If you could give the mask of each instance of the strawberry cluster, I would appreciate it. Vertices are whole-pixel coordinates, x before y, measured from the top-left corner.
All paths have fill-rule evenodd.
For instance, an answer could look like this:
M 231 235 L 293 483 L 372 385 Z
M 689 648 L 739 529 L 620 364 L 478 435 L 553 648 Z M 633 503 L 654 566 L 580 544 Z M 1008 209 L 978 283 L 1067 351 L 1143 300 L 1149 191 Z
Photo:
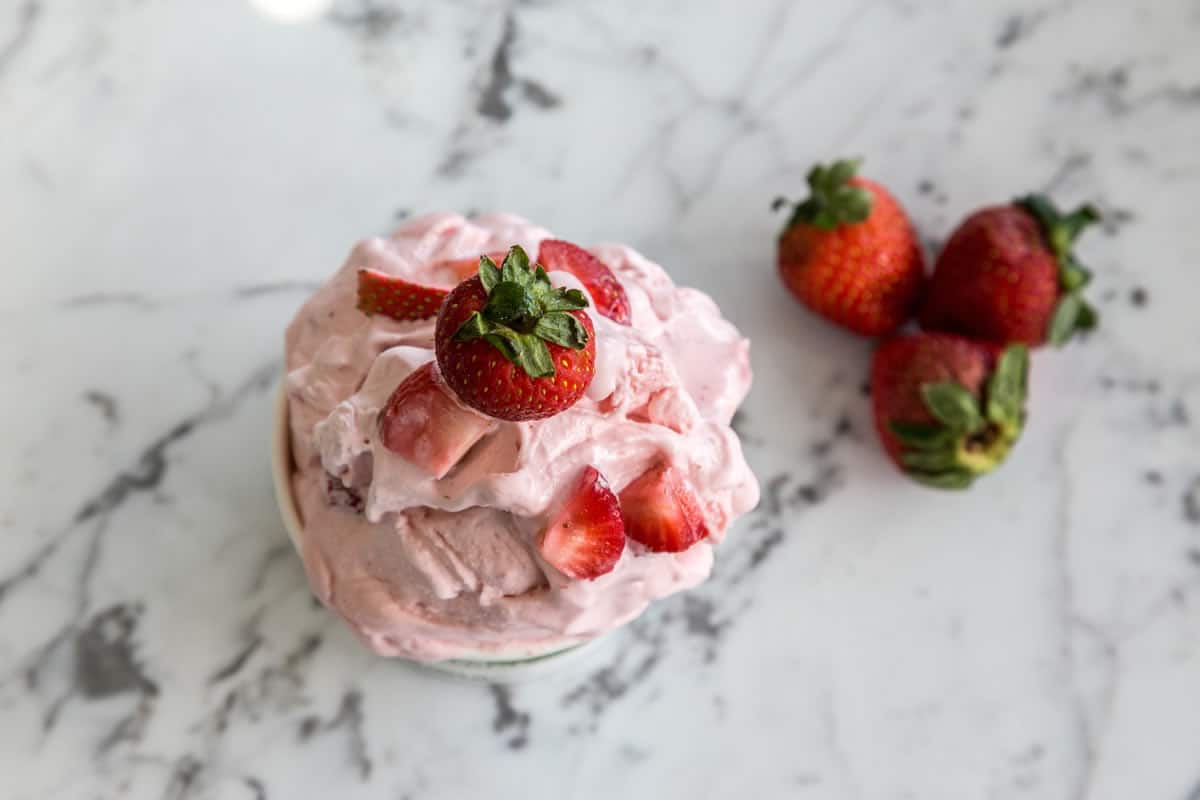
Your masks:
M 1078 234 L 1100 218 L 1090 205 L 1064 215 L 1046 198 L 1037 194 L 975 212 L 959 225 L 938 255 L 932 274 L 928 276 L 914 227 L 897 200 L 879 184 L 857 175 L 857 161 L 841 161 L 809 172 L 810 197 L 797 204 L 778 241 L 778 266 L 783 282 L 798 299 L 816 313 L 858 334 L 884 338 L 873 356 L 871 386 L 876 427 L 888 456 L 911 478 L 938 488 L 964 488 L 1002 463 L 1024 427 L 1030 347 L 1064 343 L 1077 333 L 1095 328 L 1098 316 L 1081 294 L 1091 277 L 1072 252 Z M 904 334 L 900 329 L 915 317 L 923 331 Z

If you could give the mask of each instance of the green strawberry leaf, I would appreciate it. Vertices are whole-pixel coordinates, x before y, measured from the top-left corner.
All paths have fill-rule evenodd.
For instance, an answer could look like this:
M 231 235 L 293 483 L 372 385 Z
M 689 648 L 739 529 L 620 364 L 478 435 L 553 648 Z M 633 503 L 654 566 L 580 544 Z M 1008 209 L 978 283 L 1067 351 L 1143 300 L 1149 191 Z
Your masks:
M 1059 266 L 1059 282 L 1062 292 L 1066 293 L 1077 292 L 1087 286 L 1091 279 L 1091 272 L 1080 264 L 1073 255 L 1069 253 L 1060 259 Z
M 482 314 L 490 321 L 514 327 L 521 327 L 529 320 L 535 320 L 541 315 L 541 305 L 531 290 L 515 282 L 501 281 L 492 291 Z
M 490 294 L 496 286 L 501 281 L 500 270 L 492 259 L 485 255 L 480 256 L 480 264 L 478 274 L 485 291 Z
M 1081 331 L 1090 331 L 1095 329 L 1099 323 L 1099 314 L 1097 310 L 1085 301 L 1083 301 L 1076 322 L 1076 330 Z
M 824 182 L 821 188 L 828 192 L 844 185 L 854 177 L 861 165 L 862 159 L 844 159 L 835 162 L 827 168 L 818 167 L 818 173 L 823 173 Z
M 939 425 L 934 425 L 893 421 L 888 424 L 891 432 L 906 448 L 925 451 L 945 448 L 951 446 L 957 437 L 955 432 Z
M 532 333 L 544 340 L 571 349 L 582 349 L 586 346 L 588 339 L 588 332 L 581 322 L 573 315 L 563 312 L 553 312 L 540 317 Z
M 1092 225 L 1101 221 L 1102 215 L 1093 205 L 1087 204 L 1059 218 L 1059 225 L 1063 231 L 1062 237 L 1067 241 L 1067 252 L 1084 230 Z
M 972 433 L 980 429 L 984 423 L 976 398 L 961 385 L 952 381 L 926 383 L 920 387 L 925 406 L 933 416 L 953 431 L 966 434 Z
M 973 483 L 975 477 L 968 470 L 956 469 L 943 472 L 932 473 L 917 471 L 912 471 L 907 474 L 916 481 L 931 488 L 957 490 L 968 489 Z
M 1029 359 L 1027 349 L 1020 345 L 1012 345 L 1005 349 L 998 360 L 995 369 L 988 382 L 986 411 L 988 420 L 998 424 L 1013 426 L 1019 425 L 1024 412 Z
M 534 277 L 529 268 L 529 259 L 527 254 L 520 246 L 514 245 L 509 250 L 500 268 L 501 276 L 501 281 L 517 283 L 522 286 L 529 286 L 533 281 Z
M 483 337 L 503 353 L 512 362 L 523 369 L 530 377 L 537 378 L 555 376 L 555 371 L 553 361 L 545 342 L 533 334 L 523 334 L 502 326 L 497 326 Z
M 543 310 L 547 313 L 586 309 L 589 304 L 585 296 L 579 289 L 557 289 L 542 300 Z
M 959 467 L 956 449 L 944 449 L 933 451 L 909 451 L 902 454 L 901 459 L 902 464 L 911 470 L 916 470 L 930 473 L 934 473 L 952 470 Z
M 1052 345 L 1061 346 L 1067 342 L 1079 327 L 1079 323 L 1085 304 L 1080 294 L 1073 292 L 1065 295 L 1060 299 L 1052 315 L 1047 338 Z M 1093 327 L 1095 323 L 1095 316 L 1094 312 L 1089 315 Z
M 1075 331 L 1092 329 L 1099 319 L 1094 310 L 1084 311 L 1080 292 L 1090 281 L 1092 273 L 1080 264 L 1073 251 L 1074 243 L 1086 228 L 1100 221 L 1101 215 L 1094 206 L 1085 205 L 1067 214 L 1062 214 L 1048 197 L 1041 195 L 1032 195 L 1015 200 L 1015 204 L 1030 213 L 1037 221 L 1047 245 L 1057 259 L 1059 271 L 1059 283 L 1062 296 L 1050 322 L 1047 337 L 1052 344 L 1063 345 Z
M 824 230 L 835 230 L 839 225 L 860 223 L 870 216 L 873 204 L 873 196 L 866 188 L 848 183 L 857 173 L 861 160 L 839 160 L 828 167 L 820 165 L 814 166 L 807 175 L 810 194 L 806 199 L 796 205 L 785 229 L 802 223 Z
M 489 333 L 495 328 L 495 324 L 484 318 L 481 313 L 475 312 L 466 320 L 460 326 L 453 336 L 453 340 L 463 342 L 483 337 Z

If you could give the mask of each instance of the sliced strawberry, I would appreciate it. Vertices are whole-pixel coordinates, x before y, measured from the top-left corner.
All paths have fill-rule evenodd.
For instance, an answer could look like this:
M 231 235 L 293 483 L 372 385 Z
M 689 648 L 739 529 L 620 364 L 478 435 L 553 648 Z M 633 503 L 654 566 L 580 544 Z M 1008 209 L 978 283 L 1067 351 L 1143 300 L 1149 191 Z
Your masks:
M 393 392 L 379 416 L 379 432 L 384 447 L 422 468 L 438 479 L 444 477 L 478 441 L 495 427 L 494 421 L 460 405 L 452 399 L 435 375 L 434 365 L 431 361 L 411 373 Z
M 368 314 L 381 314 L 400 321 L 416 321 L 435 317 L 448 291 L 413 283 L 392 275 L 368 269 L 359 269 L 358 274 L 358 308 Z
M 541 537 L 540 550 L 544 560 L 569 577 L 579 579 L 592 579 L 610 572 L 621 557 L 625 544 L 625 529 L 618 500 L 603 475 L 592 466 L 587 466 L 569 499 L 551 521 Z
M 684 478 L 670 465 L 663 463 L 652 468 L 629 484 L 620 494 L 620 502 L 627 535 L 655 552 L 682 552 L 709 535 L 699 500 Z
M 623 287 L 609 267 L 583 248 L 563 240 L 546 240 L 541 243 L 537 260 L 548 271 L 566 271 L 578 278 L 592 296 L 599 313 L 621 324 L 629 325 L 631 321 L 631 311 L 628 297 Z

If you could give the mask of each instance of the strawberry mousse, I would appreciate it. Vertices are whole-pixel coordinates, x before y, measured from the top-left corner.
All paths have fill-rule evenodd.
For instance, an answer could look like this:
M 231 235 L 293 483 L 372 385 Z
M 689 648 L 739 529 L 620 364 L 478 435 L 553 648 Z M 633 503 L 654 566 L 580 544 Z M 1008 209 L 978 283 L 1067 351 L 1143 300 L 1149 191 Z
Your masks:
M 314 592 L 377 653 L 426 661 L 454 659 L 503 661 L 540 656 L 581 644 L 638 616 L 651 602 L 704 581 L 729 524 L 758 503 L 758 488 L 729 422 L 751 385 L 748 344 L 705 293 L 675 286 L 662 268 L 622 245 L 579 248 L 516 216 L 435 214 L 410 221 L 390 236 L 360 242 L 342 268 L 302 308 L 287 330 L 287 417 L 291 447 L 291 491 L 300 522 L 297 540 Z

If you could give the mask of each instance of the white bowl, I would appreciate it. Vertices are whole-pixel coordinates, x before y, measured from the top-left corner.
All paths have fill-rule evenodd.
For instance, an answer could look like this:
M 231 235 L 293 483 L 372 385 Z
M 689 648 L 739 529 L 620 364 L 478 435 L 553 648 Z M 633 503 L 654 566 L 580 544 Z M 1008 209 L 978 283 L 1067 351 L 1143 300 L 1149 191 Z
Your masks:
M 510 680 L 530 677 L 574 660 L 597 641 L 591 640 L 580 644 L 542 646 L 516 645 L 506 650 L 470 653 L 453 660 L 434 662 L 412 662 L 430 669 L 465 677 L 488 680 Z M 291 478 L 293 470 L 288 415 L 288 400 L 285 375 L 276 398 L 271 458 L 274 490 L 283 523 L 297 552 L 302 553 L 304 529 L 293 495 Z

